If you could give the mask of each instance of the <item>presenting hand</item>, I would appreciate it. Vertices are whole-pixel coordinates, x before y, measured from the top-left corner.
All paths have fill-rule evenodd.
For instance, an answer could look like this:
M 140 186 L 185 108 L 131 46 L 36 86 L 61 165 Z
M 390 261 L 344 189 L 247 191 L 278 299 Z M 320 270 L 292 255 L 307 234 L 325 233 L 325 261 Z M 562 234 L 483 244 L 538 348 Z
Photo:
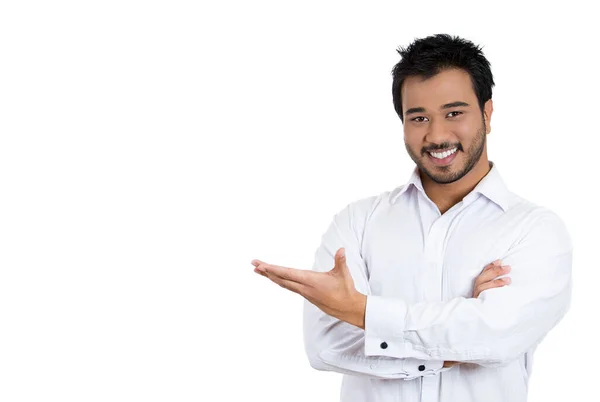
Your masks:
M 299 294 L 330 316 L 337 318 L 364 329 L 364 317 L 366 306 L 366 296 L 356 290 L 353 279 L 347 266 L 343 247 L 336 251 L 334 259 L 334 268 L 327 272 L 315 272 L 311 270 L 303 270 L 273 265 L 256 259 L 251 262 L 255 267 L 255 272 L 264 276 L 282 287 Z

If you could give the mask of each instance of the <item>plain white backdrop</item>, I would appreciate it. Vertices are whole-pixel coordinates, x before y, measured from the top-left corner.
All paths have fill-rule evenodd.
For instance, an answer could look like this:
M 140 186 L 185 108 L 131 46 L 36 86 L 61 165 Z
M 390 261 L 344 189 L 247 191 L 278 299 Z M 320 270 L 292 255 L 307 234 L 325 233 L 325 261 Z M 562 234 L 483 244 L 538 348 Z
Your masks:
M 598 259 L 598 117 L 597 20 L 583 1 L 557 7 L 545 2 L 453 2 L 251 1 L 117 1 L 7 1 L 0 4 L 0 401 L 338 401 L 341 374 L 312 370 L 305 356 L 302 341 L 302 298 L 253 273 L 252 259 L 309 270 L 315 250 L 334 213 L 352 201 L 395 188 L 407 180 L 414 165 L 404 149 L 402 125 L 392 106 L 390 71 L 399 58 L 395 48 L 434 33 L 456 34 L 482 45 L 494 73 L 492 131 L 488 138 L 488 154 L 513 192 L 557 212 L 568 225 L 575 245 L 573 302 L 569 313 L 538 347 L 530 385 L 530 402 L 565 401 L 582 395 L 588 401 L 597 393 L 599 264 Z

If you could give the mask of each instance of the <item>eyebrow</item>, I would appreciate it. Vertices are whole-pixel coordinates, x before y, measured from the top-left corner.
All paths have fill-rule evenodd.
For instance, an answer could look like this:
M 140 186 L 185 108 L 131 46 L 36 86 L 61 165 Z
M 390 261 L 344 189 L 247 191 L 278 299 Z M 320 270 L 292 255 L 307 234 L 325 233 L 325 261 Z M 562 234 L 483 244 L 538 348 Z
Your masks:
M 449 103 L 445 104 L 440 107 L 440 110 L 463 106 L 461 107 L 466 107 L 471 106 L 465 102 L 461 101 L 456 101 Z M 405 113 L 405 116 L 415 113 L 422 113 L 426 111 L 425 108 L 421 107 L 416 107 L 414 108 L 407 109 Z

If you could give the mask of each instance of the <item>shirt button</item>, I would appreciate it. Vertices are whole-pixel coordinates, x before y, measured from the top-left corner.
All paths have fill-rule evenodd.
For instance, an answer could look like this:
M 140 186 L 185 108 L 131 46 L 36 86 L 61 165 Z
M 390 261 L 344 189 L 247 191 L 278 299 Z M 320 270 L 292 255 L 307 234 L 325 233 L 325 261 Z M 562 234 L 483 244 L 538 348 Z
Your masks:
M 380 346 L 382 349 L 386 349 L 388 345 L 387 344 L 386 342 L 382 342 Z
M 426 365 L 420 365 L 418 368 L 419 371 L 424 371 L 426 367 L 424 366 Z

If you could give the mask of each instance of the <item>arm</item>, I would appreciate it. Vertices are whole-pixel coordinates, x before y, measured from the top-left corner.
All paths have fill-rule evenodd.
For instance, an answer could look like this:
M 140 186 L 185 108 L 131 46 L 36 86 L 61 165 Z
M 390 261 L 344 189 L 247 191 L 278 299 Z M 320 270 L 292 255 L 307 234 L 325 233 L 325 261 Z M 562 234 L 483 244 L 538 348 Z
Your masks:
M 364 353 L 368 356 L 378 356 L 446 360 L 475 363 L 486 367 L 499 367 L 509 363 L 540 342 L 545 336 L 562 318 L 570 308 L 572 249 L 571 239 L 562 220 L 551 211 L 545 210 L 532 220 L 519 242 L 512 247 L 502 259 L 503 263 L 512 267 L 511 275 L 512 285 L 484 291 L 479 298 L 467 299 L 463 297 L 441 302 L 424 302 L 409 305 L 400 299 L 367 295 L 365 322 L 366 341 Z M 385 341 L 388 346 L 383 350 L 380 345 Z
M 411 379 L 426 375 L 433 375 L 450 368 L 442 368 L 444 362 L 440 359 L 433 361 L 427 356 L 427 362 L 411 357 L 365 356 L 365 331 L 358 327 L 328 315 L 307 300 L 304 300 L 303 313 L 304 345 L 311 366 L 318 370 L 384 379 L 398 378 Z M 371 295 L 367 275 L 367 267 L 360 253 L 360 242 L 359 237 L 362 230 L 354 227 L 363 225 L 367 215 L 362 211 L 355 210 L 363 205 L 350 204 L 336 215 L 322 238 L 321 244 L 316 251 L 312 271 L 327 272 L 334 266 L 334 257 L 340 246 L 345 248 L 347 265 L 353 279 L 357 291 L 365 295 Z M 421 365 L 426 365 L 423 371 L 418 370 Z

